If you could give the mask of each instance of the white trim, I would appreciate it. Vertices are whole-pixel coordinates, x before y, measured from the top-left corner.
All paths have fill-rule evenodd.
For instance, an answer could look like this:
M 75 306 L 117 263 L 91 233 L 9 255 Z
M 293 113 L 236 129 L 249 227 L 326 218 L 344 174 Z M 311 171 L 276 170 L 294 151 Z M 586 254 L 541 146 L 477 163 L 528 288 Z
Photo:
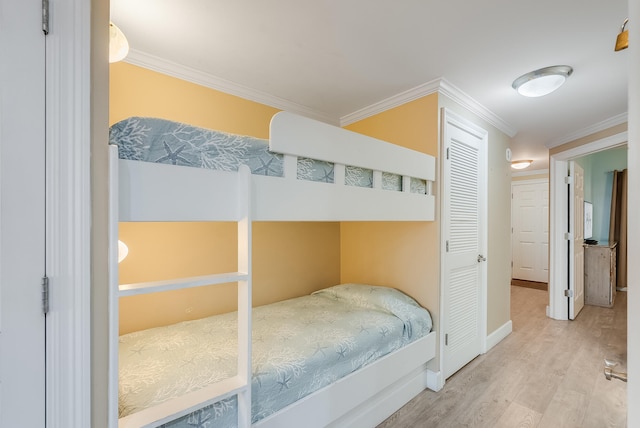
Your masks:
M 444 380 L 443 376 L 442 371 L 434 371 L 427 368 L 427 388 L 435 392 L 440 391 L 444 386 Z
M 504 324 L 493 332 L 487 336 L 486 343 L 486 348 L 485 352 L 487 352 L 499 343 L 509 335 L 512 331 L 512 321 L 510 320 Z
M 90 57 L 91 27 L 91 0 L 61 0 L 50 3 L 50 16 L 55 16 L 50 33 L 46 38 L 47 95 L 46 106 L 47 113 L 46 232 L 46 267 L 50 282 L 51 309 L 46 321 L 46 395 L 48 427 L 80 427 L 91 426 L 91 339 L 90 335 L 91 255 L 90 131 L 91 127 L 90 113 L 91 77 Z
M 133 49 L 132 48 L 124 62 L 128 63 L 206 87 L 279 109 L 295 113 L 334 125 L 339 123 L 333 116 L 284 99 L 271 94 L 250 88 L 177 63 Z
M 628 140 L 628 134 L 626 130 L 618 134 L 588 143 L 550 156 L 550 195 L 549 216 L 550 220 L 549 229 L 549 258 L 550 262 L 549 271 L 549 305 L 546 314 L 551 318 L 561 320 L 567 320 L 569 316 L 567 302 L 564 292 L 568 279 L 567 255 L 568 245 L 563 235 L 568 230 L 567 221 L 568 199 L 567 188 L 563 178 L 567 175 L 568 160 L 615 147 L 625 146 Z
M 517 132 L 517 130 L 458 88 L 450 83 L 445 79 L 435 79 L 383 100 L 344 116 L 340 117 L 340 125 L 344 126 L 396 107 L 437 92 L 449 98 L 466 109 L 475 114 L 509 136 L 514 137 Z
M 509 136 L 513 138 L 517 133 L 517 129 L 513 127 L 461 90 L 454 86 L 444 79 L 441 79 L 440 93 L 446 96 L 468 110 Z
M 568 283 L 568 266 L 567 262 L 568 242 L 564 237 L 564 233 L 568 230 L 567 216 L 568 206 L 568 191 L 564 179 L 568 173 L 568 165 L 566 160 L 557 160 L 553 155 L 550 159 L 550 177 L 549 216 L 550 220 L 549 229 L 549 299 L 548 316 L 553 319 L 568 320 L 568 304 L 564 292 Z
M 475 114 L 509 136 L 514 137 L 517 130 L 464 92 L 444 79 L 435 79 L 343 116 L 338 120 L 329 114 L 312 109 L 297 103 L 214 76 L 208 73 L 179 64 L 132 48 L 124 61 L 128 63 L 233 95 L 279 109 L 296 113 L 311 118 L 342 127 L 382 112 L 436 92 L 446 96 Z
M 340 126 L 345 126 L 383 112 L 390 109 L 438 92 L 441 86 L 441 79 L 435 79 L 390 97 L 343 116 L 340 119 Z
M 545 146 L 548 148 L 553 148 L 561 145 L 596 133 L 627 122 L 628 120 L 628 113 L 626 112 L 605 120 L 574 132 L 562 138 L 552 141 Z
M 536 175 L 549 174 L 549 169 L 547 168 L 548 169 L 532 170 L 522 171 L 512 172 L 512 177 L 518 177 Z
M 536 184 L 546 183 L 550 182 L 548 178 L 538 178 L 536 179 L 530 179 L 524 180 L 512 181 L 511 185 L 512 187 L 521 185 Z
M 554 154 L 552 157 L 559 160 L 569 160 L 578 157 L 584 156 L 605 150 L 618 147 L 625 146 L 628 141 L 628 132 L 625 131 L 620 133 L 586 144 Z

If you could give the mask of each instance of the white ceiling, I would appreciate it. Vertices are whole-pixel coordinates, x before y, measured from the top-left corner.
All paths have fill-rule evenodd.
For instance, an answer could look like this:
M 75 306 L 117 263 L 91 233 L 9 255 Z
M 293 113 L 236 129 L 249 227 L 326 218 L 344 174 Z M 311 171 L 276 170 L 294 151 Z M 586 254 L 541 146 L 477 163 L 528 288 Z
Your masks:
M 142 64 L 180 64 L 200 79 L 227 83 L 239 93 L 257 95 L 275 106 L 288 105 L 301 112 L 336 123 L 361 110 L 425 84 L 442 81 L 478 103 L 495 116 L 505 132 L 514 134 L 512 150 L 515 158 L 535 159 L 533 169 L 547 168 L 547 149 L 601 127 L 626 121 L 627 106 L 627 56 L 625 51 L 614 52 L 615 38 L 627 13 L 627 0 L 270 0 L 111 0 L 111 18 L 127 36 L 132 49 L 128 62 Z M 575 72 L 559 90 L 545 97 L 531 99 L 518 95 L 510 85 L 515 78 L 533 69 L 562 64 L 573 66 Z

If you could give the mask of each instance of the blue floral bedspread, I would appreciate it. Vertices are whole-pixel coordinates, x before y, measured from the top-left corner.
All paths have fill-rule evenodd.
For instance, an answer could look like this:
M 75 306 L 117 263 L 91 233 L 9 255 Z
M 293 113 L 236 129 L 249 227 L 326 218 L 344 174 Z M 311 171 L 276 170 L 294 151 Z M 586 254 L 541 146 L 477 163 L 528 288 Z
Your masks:
M 432 323 L 429 313 L 408 296 L 392 288 L 350 284 L 344 284 L 315 292 L 311 295 L 259 307 L 253 309 L 252 358 L 252 419 L 253 423 L 430 332 Z M 236 312 L 127 334 L 120 337 L 119 410 L 121 417 L 235 375 L 237 368 L 237 335 Z M 212 427 L 232 427 L 237 425 L 236 397 L 231 397 L 164 425 L 171 428 Z
M 233 134 L 191 126 L 186 124 L 158 118 L 130 117 L 110 126 L 110 144 L 118 145 L 120 158 L 125 159 L 196 167 L 236 172 L 241 164 L 247 165 L 253 174 L 279 177 L 283 177 L 283 155 L 268 151 L 268 140 L 253 137 Z M 299 157 L 297 167 L 297 178 L 310 181 L 334 183 L 334 163 Z M 345 185 L 361 187 L 373 187 L 373 171 L 347 165 L 345 172 Z M 398 191 L 402 190 L 402 176 L 383 172 L 382 189 Z M 427 184 L 422 180 L 411 178 L 411 192 L 425 194 Z

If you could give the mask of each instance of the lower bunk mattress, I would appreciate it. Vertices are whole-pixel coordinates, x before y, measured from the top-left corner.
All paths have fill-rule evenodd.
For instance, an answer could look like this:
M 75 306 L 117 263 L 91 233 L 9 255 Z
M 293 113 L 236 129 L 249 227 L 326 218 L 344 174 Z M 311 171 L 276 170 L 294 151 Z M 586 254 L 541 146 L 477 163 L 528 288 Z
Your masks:
M 318 291 L 310 295 L 254 308 L 252 314 L 252 424 L 382 357 L 428 334 L 433 326 L 430 314 L 410 297 L 393 288 L 355 284 L 345 284 Z M 237 370 L 237 312 L 121 335 L 119 346 L 119 416 L 123 417 L 233 376 Z M 236 397 L 232 397 L 205 407 L 164 425 L 173 428 L 200 426 L 232 427 L 237 425 Z

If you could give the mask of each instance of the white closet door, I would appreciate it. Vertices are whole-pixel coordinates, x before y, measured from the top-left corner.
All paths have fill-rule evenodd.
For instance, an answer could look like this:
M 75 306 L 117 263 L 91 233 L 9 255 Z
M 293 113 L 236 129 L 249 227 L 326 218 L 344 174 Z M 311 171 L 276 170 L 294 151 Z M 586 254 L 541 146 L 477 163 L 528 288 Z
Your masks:
M 45 188 L 44 169 L 45 159 L 44 94 L 45 46 L 41 23 L 41 3 L 37 1 L 1 1 L 0 7 L 0 119 L 0 427 L 30 427 L 39 428 L 45 426 L 45 319 L 41 304 L 41 280 L 45 271 Z
M 461 119 L 445 111 L 443 177 L 443 238 L 444 242 L 443 257 L 443 310 L 442 314 L 444 339 L 443 370 L 446 379 L 482 352 L 486 330 L 485 300 L 486 278 L 486 132 Z
M 513 263 L 512 272 L 512 277 L 518 279 L 541 282 L 548 282 L 548 223 L 549 189 L 548 180 L 519 181 L 512 184 L 512 258 Z
M 570 265 L 569 270 L 570 274 L 569 287 L 573 297 L 569 299 L 569 319 L 575 319 L 584 306 L 584 225 L 584 172 L 581 166 L 573 161 L 569 162 L 570 175 L 572 179 L 569 186 L 569 203 L 570 235 L 571 239 L 569 247 L 570 257 Z

